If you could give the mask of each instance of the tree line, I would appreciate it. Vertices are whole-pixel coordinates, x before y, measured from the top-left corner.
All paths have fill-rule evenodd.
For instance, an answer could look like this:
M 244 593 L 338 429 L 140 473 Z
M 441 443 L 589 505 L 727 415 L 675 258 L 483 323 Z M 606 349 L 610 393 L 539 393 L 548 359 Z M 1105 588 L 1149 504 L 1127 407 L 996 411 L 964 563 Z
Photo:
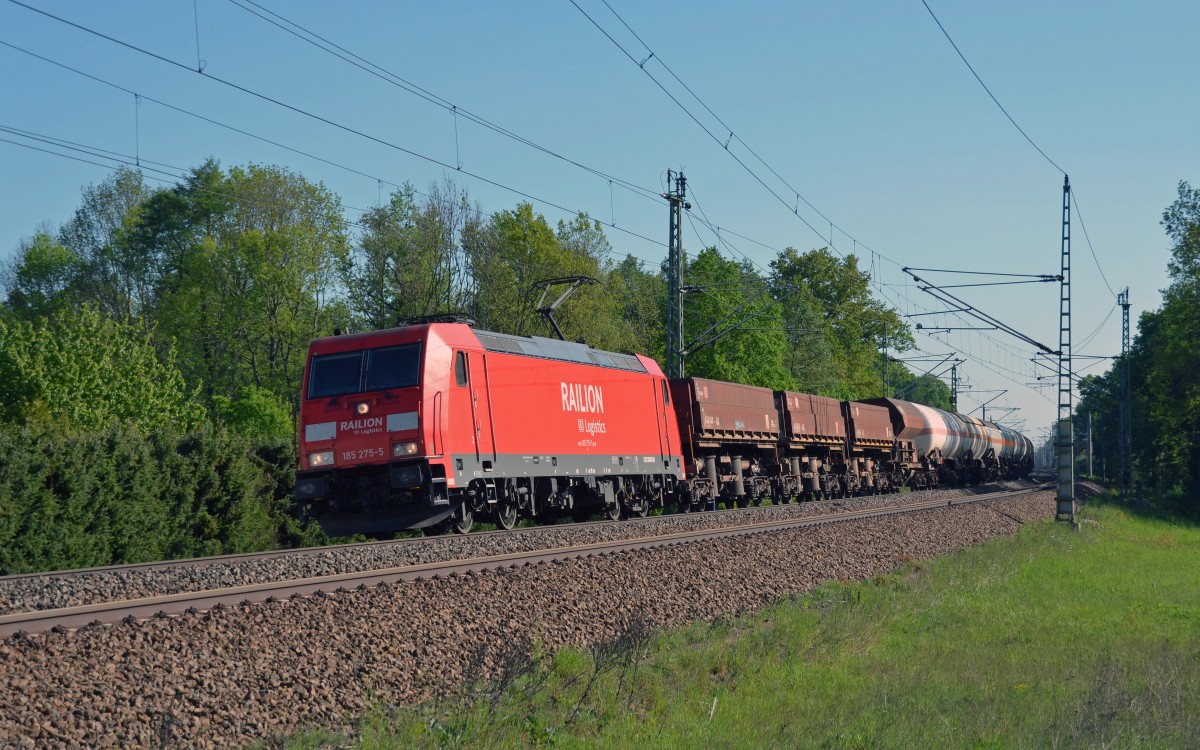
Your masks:
M 1169 286 L 1162 291 L 1162 306 L 1140 314 L 1127 356 L 1118 358 L 1104 374 L 1082 378 L 1075 416 L 1077 431 L 1092 417 L 1094 468 L 1102 464 L 1111 477 L 1120 465 L 1119 431 L 1122 366 L 1127 362 L 1130 371 L 1133 480 L 1141 488 L 1192 514 L 1200 511 L 1200 191 L 1180 181 L 1176 200 L 1164 210 L 1161 223 L 1171 244 L 1171 257 L 1168 263 Z
M 392 327 L 409 318 L 463 312 L 481 329 L 524 335 L 554 335 L 537 310 L 539 280 L 588 275 L 601 283 L 583 287 L 554 314 L 567 336 L 603 349 L 643 353 L 665 360 L 666 281 L 662 266 L 615 252 L 599 223 L 583 214 L 553 224 L 527 203 L 488 213 L 449 179 L 422 192 L 403 186 L 351 223 L 337 194 L 285 167 L 257 165 L 225 167 L 210 159 L 169 187 L 151 187 L 137 170 L 123 169 L 83 189 L 78 207 L 60 226 L 42 226 L 20 245 L 0 278 L 0 440 L 21 448 L 0 469 L 0 572 L 232 551 L 320 540 L 320 533 L 290 519 L 288 487 L 294 460 L 294 421 L 308 343 L 319 335 Z M 753 322 L 690 354 L 687 374 L 850 399 L 884 395 L 882 345 L 895 354 L 913 346 L 911 331 L 896 313 L 871 296 L 869 276 L 852 256 L 838 257 L 826 248 L 780 251 L 765 269 L 707 247 L 687 257 L 685 330 L 699 334 L 739 310 Z M 888 362 L 888 394 L 948 408 L 949 390 L 940 380 Z M 157 519 L 158 531 L 129 519 Z

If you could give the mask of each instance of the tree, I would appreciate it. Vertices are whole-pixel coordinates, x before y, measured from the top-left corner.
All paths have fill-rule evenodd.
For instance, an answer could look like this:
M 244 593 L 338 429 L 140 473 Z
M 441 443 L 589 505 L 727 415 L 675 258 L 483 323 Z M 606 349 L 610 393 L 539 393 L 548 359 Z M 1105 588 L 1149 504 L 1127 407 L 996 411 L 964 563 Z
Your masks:
M 787 329 L 788 347 L 785 363 L 796 382 L 796 387 L 801 392 L 834 397 L 841 393 L 834 339 L 830 322 L 822 312 L 818 301 L 809 295 L 803 286 L 792 286 L 783 306 L 783 320 Z
M 1095 470 L 1098 475 L 1103 467 L 1109 477 L 1116 477 L 1120 466 L 1120 451 L 1119 438 L 1121 386 L 1120 382 L 1121 362 L 1118 357 L 1111 369 L 1101 375 L 1087 375 L 1079 380 L 1079 396 L 1074 415 L 1074 423 L 1077 429 L 1082 425 L 1086 431 L 1087 420 L 1091 414 L 1094 429 L 1093 452 L 1095 459 Z
M 1138 332 L 1127 355 L 1130 370 L 1132 439 L 1135 480 L 1193 514 L 1200 508 L 1200 314 L 1200 200 L 1200 194 L 1186 182 L 1179 182 L 1177 199 L 1163 212 L 1162 225 L 1172 243 L 1172 255 L 1167 267 L 1173 283 L 1163 293 L 1163 305 L 1157 310 L 1143 312 L 1138 322 Z M 1117 359 L 1111 369 L 1099 378 L 1086 378 L 1080 383 L 1081 397 L 1076 416 L 1085 420 L 1089 412 L 1103 414 L 1106 423 L 1117 424 L 1119 413 L 1120 374 L 1123 360 Z
M 1168 264 L 1168 270 L 1175 283 L 1193 283 L 1200 279 L 1200 190 L 1193 189 L 1186 181 L 1181 181 L 1178 186 L 1178 198 L 1164 211 L 1162 224 L 1168 236 L 1172 241 L 1172 257 Z
M 614 337 L 604 342 L 604 348 L 641 354 L 652 357 L 662 363 L 665 359 L 665 325 L 666 282 L 662 273 L 644 269 L 639 259 L 629 255 L 610 269 L 604 280 L 604 293 L 616 306 Z
M 177 342 L 181 361 L 190 383 L 203 383 L 210 402 L 218 395 L 234 397 L 249 383 L 295 403 L 309 341 L 349 322 L 346 307 L 339 298 L 337 271 L 348 259 L 348 239 L 339 199 L 327 189 L 283 168 L 254 165 L 232 168 L 224 175 L 210 164 L 193 171 L 192 179 L 175 189 L 180 209 L 160 215 L 158 227 L 142 228 L 147 235 L 178 238 L 169 276 L 157 313 L 161 333 Z
M 905 367 L 899 363 L 895 363 L 896 374 L 891 376 L 891 393 L 893 397 L 946 410 L 950 410 L 950 388 L 943 380 L 931 374 L 922 374 L 916 377 Z
M 98 305 L 102 311 L 119 320 L 140 320 L 148 324 L 144 314 L 152 301 L 160 269 L 160 260 L 152 247 L 130 241 L 130 232 L 139 219 L 138 209 L 152 194 L 138 171 L 122 167 L 107 180 L 84 189 L 81 205 L 60 232 L 59 241 L 79 259 L 77 282 L 84 299 Z
M 879 395 L 882 380 L 878 350 L 885 346 L 891 351 L 904 351 L 914 346 L 911 331 L 895 312 L 870 295 L 870 275 L 859 270 L 857 257 L 852 254 L 839 259 L 826 248 L 801 253 L 786 247 L 770 265 L 779 283 L 797 287 L 800 291 L 799 297 L 813 305 L 788 324 L 798 330 L 821 331 L 829 354 L 819 344 L 800 356 L 817 356 L 821 366 L 832 370 L 836 393 L 824 393 L 847 401 Z M 814 334 L 810 344 L 816 341 Z
M 291 409 L 287 401 L 264 389 L 248 384 L 235 399 L 219 395 L 215 397 L 215 416 L 237 433 L 258 442 L 273 444 L 291 444 L 294 432 Z
M 470 309 L 480 328 L 521 335 L 554 335 L 552 329 L 535 311 L 543 291 L 533 286 L 540 280 L 570 276 L 602 277 L 605 272 L 609 246 L 597 223 L 582 214 L 569 223 L 560 223 L 557 232 L 527 203 L 520 203 L 515 210 L 497 212 L 485 221 L 475 220 L 468 223 L 463 240 L 474 284 Z M 617 309 L 616 303 L 600 289 L 586 289 L 576 295 L 555 314 L 568 337 L 601 343 Z
M 687 295 L 684 308 L 685 343 L 692 346 L 742 320 L 744 324 L 717 340 L 690 353 L 685 362 L 687 375 L 788 390 L 794 389 L 795 383 L 784 364 L 788 343 L 784 328 L 783 309 L 767 291 L 769 283 L 755 272 L 748 262 L 739 263 L 723 257 L 715 247 L 703 249 L 687 266 L 685 272 L 686 286 L 698 287 L 698 291 Z
M 393 326 L 403 319 L 436 313 L 460 311 L 465 306 L 468 281 L 461 241 L 463 229 L 472 211 L 465 193 L 448 181 L 440 185 L 431 185 L 429 198 L 419 205 L 410 185 L 393 192 L 387 205 L 370 210 L 361 219 L 365 226 L 352 259 L 344 273 L 350 304 L 360 328 L 377 329 Z
M 129 323 L 116 321 L 88 306 L 56 313 L 52 318 L 8 324 L 0 320 L 0 419 L 19 424 L 49 420 L 67 423 L 77 430 L 98 431 L 116 422 L 126 422 L 147 430 L 167 424 L 181 431 L 192 429 L 206 416 L 175 365 L 172 349 L 162 361 L 146 333 Z
M 1167 266 L 1173 282 L 1163 293 L 1163 305 L 1159 311 L 1144 316 L 1140 322 L 1138 353 L 1142 362 L 1141 380 L 1148 405 L 1146 420 L 1154 438 L 1146 443 L 1153 446 L 1154 456 L 1147 456 L 1143 446 L 1140 464 L 1161 490 L 1175 493 L 1192 508 L 1200 507 L 1200 402 L 1200 291 L 1200 193 L 1181 181 L 1176 201 L 1164 211 L 1162 224 L 1172 242 L 1172 258 Z
M 74 304 L 76 297 L 74 286 L 81 268 L 80 260 L 71 250 L 60 243 L 47 231 L 40 231 L 32 237 L 22 242 L 15 258 L 6 273 L 5 286 L 8 308 L 19 317 L 29 320 L 39 317 L 45 317 Z

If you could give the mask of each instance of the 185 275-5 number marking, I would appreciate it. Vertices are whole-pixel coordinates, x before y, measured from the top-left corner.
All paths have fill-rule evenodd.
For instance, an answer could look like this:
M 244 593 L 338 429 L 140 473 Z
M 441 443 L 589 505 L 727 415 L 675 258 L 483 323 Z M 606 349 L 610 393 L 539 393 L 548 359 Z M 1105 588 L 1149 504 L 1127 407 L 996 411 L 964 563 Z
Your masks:
M 355 451 L 347 451 L 343 452 L 343 460 L 347 461 L 351 461 L 367 459 L 382 458 L 386 456 L 386 451 L 382 448 L 369 448 Z

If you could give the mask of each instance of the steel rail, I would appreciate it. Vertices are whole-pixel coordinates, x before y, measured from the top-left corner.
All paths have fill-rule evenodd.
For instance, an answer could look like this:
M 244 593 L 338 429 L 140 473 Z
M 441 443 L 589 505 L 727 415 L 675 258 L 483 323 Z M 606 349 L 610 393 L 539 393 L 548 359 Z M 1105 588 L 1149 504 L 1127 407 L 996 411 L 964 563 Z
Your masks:
M 140 620 L 245 603 L 257 603 L 344 589 L 348 586 L 363 587 L 458 575 L 508 567 L 680 545 L 738 536 L 750 536 L 839 522 L 910 513 L 994 500 L 1045 491 L 1044 485 L 1033 488 L 944 500 L 927 500 L 900 506 L 845 511 L 815 516 L 799 517 L 724 528 L 682 532 L 641 538 L 473 558 L 240 586 L 54 609 L 37 610 L 0 616 L 0 637 L 7 637 L 21 631 L 28 633 L 76 629 L 95 623 L 110 624 L 130 618 Z

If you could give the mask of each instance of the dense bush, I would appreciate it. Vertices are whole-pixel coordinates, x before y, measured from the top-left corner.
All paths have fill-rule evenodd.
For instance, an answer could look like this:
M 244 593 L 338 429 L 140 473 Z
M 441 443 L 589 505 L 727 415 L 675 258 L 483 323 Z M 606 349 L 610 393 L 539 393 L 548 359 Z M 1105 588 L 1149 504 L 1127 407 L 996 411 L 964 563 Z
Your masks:
M 175 350 L 168 346 L 161 357 L 146 332 L 133 323 L 117 321 L 100 313 L 95 307 L 86 306 L 57 312 L 53 317 L 9 324 L 0 319 L 0 418 L 7 422 L 64 421 L 83 430 L 100 430 L 116 420 L 131 422 L 147 430 L 169 423 L 186 431 L 202 422 L 206 411 L 186 385 L 175 363 Z
M 234 399 L 219 395 L 214 397 L 214 412 L 219 419 L 236 432 L 256 440 L 290 444 L 295 433 L 290 405 L 267 390 L 250 385 L 243 388 L 239 396 Z
M 302 530 L 290 516 L 291 446 L 286 444 L 252 445 L 248 439 L 206 424 L 182 435 L 167 427 L 146 432 L 124 421 L 87 435 L 55 423 L 0 427 L 0 574 L 91 566 L 257 550 L 320 541 L 319 532 Z

